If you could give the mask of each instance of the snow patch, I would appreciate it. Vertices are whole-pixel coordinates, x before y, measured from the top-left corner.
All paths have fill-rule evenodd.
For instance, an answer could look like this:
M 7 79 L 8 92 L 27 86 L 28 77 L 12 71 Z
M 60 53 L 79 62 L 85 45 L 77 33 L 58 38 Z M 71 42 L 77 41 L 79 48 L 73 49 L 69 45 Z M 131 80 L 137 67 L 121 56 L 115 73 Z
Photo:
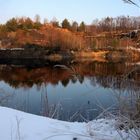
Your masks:
M 94 120 L 88 123 L 70 122 L 66 122 L 58 120 L 56 120 L 45 117 L 34 115 L 11 109 L 4 107 L 0 107 L 0 139 L 3 140 L 121 140 L 121 137 L 115 127 L 116 120 L 110 120 L 104 119 Z M 128 140 L 128 133 L 121 131 L 122 136 Z

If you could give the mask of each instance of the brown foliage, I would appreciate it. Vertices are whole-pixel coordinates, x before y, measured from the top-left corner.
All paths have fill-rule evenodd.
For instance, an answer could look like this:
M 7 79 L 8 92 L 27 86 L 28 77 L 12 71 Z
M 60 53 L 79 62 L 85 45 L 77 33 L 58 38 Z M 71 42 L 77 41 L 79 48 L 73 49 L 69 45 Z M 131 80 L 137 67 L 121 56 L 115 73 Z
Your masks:
M 43 35 L 44 33 L 46 37 L 46 41 L 47 39 L 49 43 L 49 46 L 54 47 L 59 47 L 63 50 L 70 49 L 79 49 L 83 48 L 85 44 L 84 45 L 84 40 L 83 38 L 76 35 L 70 31 L 66 29 L 56 28 L 47 26 L 45 30 L 44 32 L 43 30 Z

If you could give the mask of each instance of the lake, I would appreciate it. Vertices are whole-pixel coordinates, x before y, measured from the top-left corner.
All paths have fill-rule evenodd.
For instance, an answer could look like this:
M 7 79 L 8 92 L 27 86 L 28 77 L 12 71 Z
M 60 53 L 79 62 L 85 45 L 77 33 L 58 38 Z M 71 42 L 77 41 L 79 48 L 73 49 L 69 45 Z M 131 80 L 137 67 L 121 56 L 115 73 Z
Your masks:
M 96 62 L 89 60 L 85 60 L 81 61 L 75 61 L 57 62 L 53 63 L 49 62 L 44 65 L 40 63 L 36 64 L 31 62 L 27 64 L 22 65 L 0 64 L 0 105 L 38 115 L 45 116 L 62 120 L 71 121 L 87 121 L 101 117 L 105 116 L 109 112 L 115 115 L 120 111 L 125 112 L 127 108 L 127 113 L 132 113 L 132 109 L 133 111 L 138 109 L 137 102 L 139 102 L 140 96 L 140 66 L 135 64 L 132 62 Z

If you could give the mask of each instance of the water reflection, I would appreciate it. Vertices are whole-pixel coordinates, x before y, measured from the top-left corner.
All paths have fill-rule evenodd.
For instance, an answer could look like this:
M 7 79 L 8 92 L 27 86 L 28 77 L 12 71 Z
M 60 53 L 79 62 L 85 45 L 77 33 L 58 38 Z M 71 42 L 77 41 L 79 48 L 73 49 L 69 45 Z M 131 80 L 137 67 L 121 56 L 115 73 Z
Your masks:
M 135 101 L 139 99 L 140 77 L 140 70 L 138 64 L 137 66 L 130 63 L 106 63 L 92 62 L 86 61 L 88 62 L 74 62 L 69 65 L 51 65 L 43 67 L 32 68 L 26 67 L 20 67 L 9 65 L 0 65 L 0 103 L 2 106 L 6 106 L 17 109 L 27 112 L 40 115 L 47 116 L 64 120 L 74 121 L 76 120 L 81 121 L 90 120 L 97 117 L 103 110 L 103 109 L 110 108 L 110 110 L 115 110 L 119 108 L 121 103 L 120 98 L 124 100 L 129 97 L 131 97 L 131 102 L 129 99 L 129 103 Z

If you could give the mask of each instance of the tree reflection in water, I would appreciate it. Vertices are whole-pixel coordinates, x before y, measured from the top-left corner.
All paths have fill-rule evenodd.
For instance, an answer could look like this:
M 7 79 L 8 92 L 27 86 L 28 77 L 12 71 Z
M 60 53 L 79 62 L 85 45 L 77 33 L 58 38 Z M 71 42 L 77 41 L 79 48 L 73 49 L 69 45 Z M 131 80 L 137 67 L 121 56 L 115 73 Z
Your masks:
M 108 110 L 114 111 L 112 108 L 119 109 L 120 113 L 131 116 L 132 118 L 136 118 L 140 116 L 140 103 L 139 105 L 140 97 L 140 71 L 139 66 L 136 66 L 131 63 L 126 62 L 112 63 L 84 61 L 85 62 L 75 62 L 69 65 L 50 65 L 43 67 L 32 68 L 24 67 L 17 67 L 10 65 L 0 65 L 0 78 L 1 82 L 0 84 L 3 89 L 0 93 L 4 93 L 3 90 L 10 92 L 12 92 L 9 99 L 9 95 L 5 94 L 4 98 L 2 94 L 0 94 L 1 100 L 0 99 L 2 105 L 26 111 L 32 113 L 67 120 L 73 121 L 78 120 L 90 120 L 96 117 L 103 111 L 103 107 L 108 108 L 112 106 L 115 99 L 115 105 Z M 110 98 L 115 98 L 111 101 L 108 101 L 112 99 Z M 80 116 L 81 119 L 77 118 Z M 4 84 L 4 86 L 1 85 Z M 7 98 L 7 100 L 4 99 Z M 4 102 L 1 101 L 4 100 Z

